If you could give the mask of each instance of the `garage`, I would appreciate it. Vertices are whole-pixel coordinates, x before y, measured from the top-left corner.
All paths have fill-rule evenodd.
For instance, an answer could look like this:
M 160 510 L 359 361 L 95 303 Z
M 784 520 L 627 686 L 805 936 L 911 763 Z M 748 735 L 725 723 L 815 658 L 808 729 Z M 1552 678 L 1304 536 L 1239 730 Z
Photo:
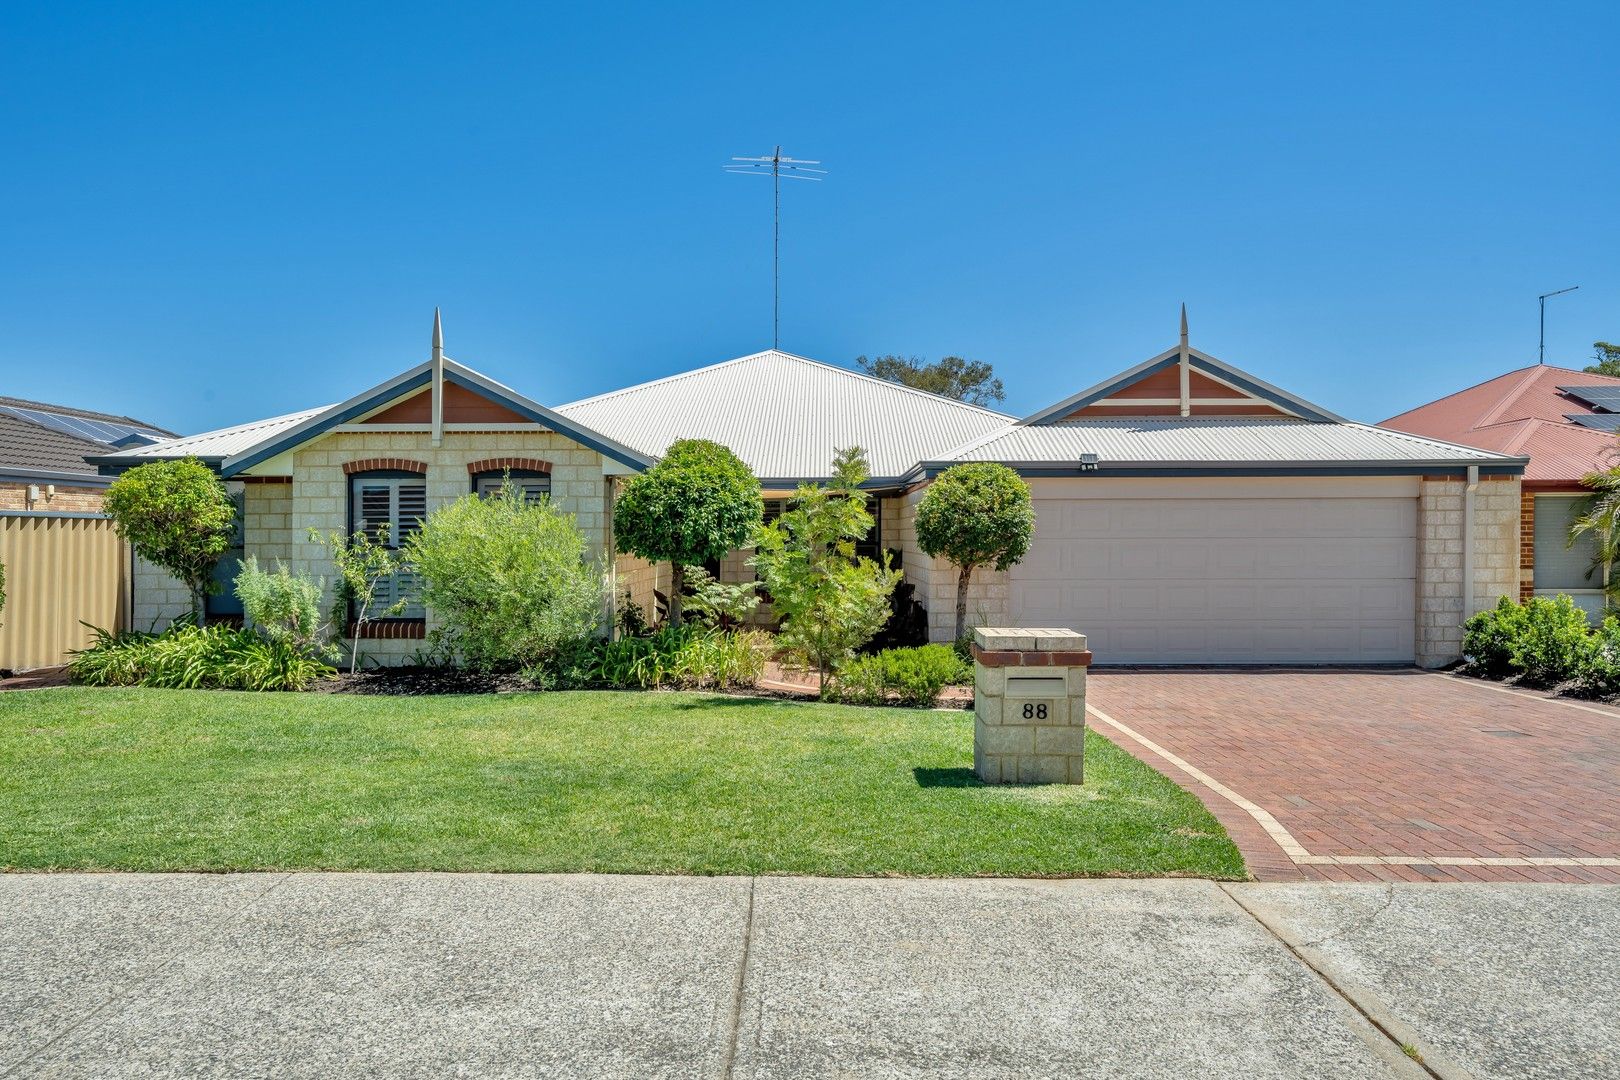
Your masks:
M 1348 482 L 1339 496 L 1269 495 L 1262 484 L 1179 484 L 1160 480 L 1131 485 L 1146 497 L 1040 497 L 1053 485 L 1035 482 L 1037 524 L 1030 552 L 1008 575 L 1009 607 L 1018 624 L 1069 626 L 1086 633 L 1098 664 L 1410 663 L 1414 660 L 1418 512 L 1415 482 Z M 1244 489 L 1223 495 L 1222 486 Z

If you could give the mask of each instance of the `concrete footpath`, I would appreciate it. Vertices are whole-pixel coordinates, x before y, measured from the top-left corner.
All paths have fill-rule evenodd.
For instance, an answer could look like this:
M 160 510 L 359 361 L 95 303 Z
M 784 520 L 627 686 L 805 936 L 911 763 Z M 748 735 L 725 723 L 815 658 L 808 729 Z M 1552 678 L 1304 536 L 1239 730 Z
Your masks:
M 1620 886 L 1223 884 L 1195 881 L 953 881 L 356 874 L 136 875 L 0 875 L 0 1077 L 224 1076 L 873 1077 L 1238 1077 L 1609 1076 L 1620 1072 Z

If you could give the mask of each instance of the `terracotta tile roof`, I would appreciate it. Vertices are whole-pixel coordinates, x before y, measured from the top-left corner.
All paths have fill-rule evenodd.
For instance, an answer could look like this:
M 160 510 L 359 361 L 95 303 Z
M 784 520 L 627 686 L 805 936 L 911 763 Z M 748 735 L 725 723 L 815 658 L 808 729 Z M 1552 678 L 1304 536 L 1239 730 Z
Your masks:
M 1590 405 L 1561 390 L 1561 386 L 1620 386 L 1620 379 L 1542 364 L 1512 371 L 1386 420 L 1381 427 L 1530 458 L 1524 479 L 1530 482 L 1577 483 L 1582 475 L 1620 463 L 1620 441 L 1612 434 L 1580 426 L 1567 418 L 1597 412 Z

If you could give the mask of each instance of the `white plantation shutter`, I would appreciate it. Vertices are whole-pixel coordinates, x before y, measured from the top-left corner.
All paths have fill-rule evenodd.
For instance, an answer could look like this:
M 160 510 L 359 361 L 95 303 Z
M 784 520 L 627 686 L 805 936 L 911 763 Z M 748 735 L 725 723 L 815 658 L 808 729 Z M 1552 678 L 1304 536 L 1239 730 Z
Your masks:
M 551 485 L 550 476 L 519 477 L 515 476 L 510 479 L 513 487 L 519 491 L 527 503 L 533 504 L 550 495 Z M 504 482 L 505 476 L 482 476 L 477 479 L 476 488 L 477 494 L 483 498 L 492 498 L 498 495 Z
M 423 478 L 414 477 L 360 477 L 353 482 L 353 531 L 365 533 L 375 541 L 379 539 L 384 525 L 388 528 L 387 547 L 397 550 L 419 527 L 426 514 L 426 486 Z M 373 610 L 386 610 L 401 599 L 407 600 L 407 605 L 396 617 L 421 618 L 426 612 L 416 601 L 417 583 L 414 575 L 402 572 L 391 575 L 378 583 Z

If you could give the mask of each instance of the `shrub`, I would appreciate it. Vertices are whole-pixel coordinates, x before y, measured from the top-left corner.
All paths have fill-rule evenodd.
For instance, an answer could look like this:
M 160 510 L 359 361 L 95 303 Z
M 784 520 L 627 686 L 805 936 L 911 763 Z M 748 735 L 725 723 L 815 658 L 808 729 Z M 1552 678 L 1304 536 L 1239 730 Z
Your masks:
M 931 644 L 925 646 L 884 650 L 880 653 L 856 658 L 840 671 L 833 692 L 838 700 L 861 704 L 880 704 L 892 701 L 900 704 L 933 707 L 946 686 L 972 682 L 972 665 L 965 664 L 951 645 Z
M 94 686 L 140 686 L 164 688 L 270 691 L 300 690 L 334 673 L 333 668 L 287 641 L 267 639 L 250 630 L 215 625 L 200 627 L 190 622 L 178 622 L 159 635 L 134 631 L 115 633 L 92 627 L 96 639 L 88 649 L 74 652 L 68 668 L 73 681 Z
M 1609 695 L 1620 691 L 1620 619 L 1609 615 L 1593 635 L 1589 646 L 1580 659 L 1573 677 L 1578 691 L 1591 695 Z
M 720 629 L 732 629 L 742 626 L 757 608 L 760 601 L 757 583 L 752 581 L 729 583 L 720 581 L 701 566 L 685 567 L 685 580 L 691 591 L 688 601 L 694 619 L 708 626 Z
M 128 470 L 109 485 L 102 505 L 113 520 L 118 533 L 139 555 L 178 578 L 190 590 L 195 619 L 202 621 L 206 596 L 220 588 L 212 579 L 213 570 L 229 544 L 235 518 L 235 508 L 223 485 L 210 469 L 195 459 L 151 462 Z
M 421 580 L 421 600 L 444 623 L 436 632 L 446 647 L 474 669 L 537 669 L 563 645 L 594 633 L 603 619 L 601 568 L 586 560 L 586 542 L 572 515 L 561 512 L 547 498 L 531 504 L 509 482 L 492 498 L 469 494 L 432 512 L 406 544 L 406 560 Z
M 882 564 L 855 555 L 854 542 L 870 533 L 874 523 L 860 485 L 868 478 L 864 454 L 858 447 L 837 452 L 833 461 L 834 480 L 827 486 L 800 485 L 792 508 L 758 531 L 753 564 L 759 568 L 781 626 L 778 640 L 792 658 L 817 671 L 820 690 L 826 691 L 829 676 L 882 629 L 889 618 L 889 598 L 901 575 L 890 567 L 886 552 Z
M 320 607 L 326 584 L 324 579 L 314 579 L 302 574 L 294 574 L 278 559 L 276 572 L 261 571 L 255 556 L 245 558 L 236 580 L 235 589 L 248 623 L 273 640 L 289 642 L 300 650 L 324 657 L 331 649 L 324 639 L 327 629 L 321 618 Z
M 673 567 L 667 620 L 677 627 L 681 621 L 685 568 L 717 559 L 745 544 L 762 519 L 763 505 L 760 484 L 747 465 L 726 447 L 706 440 L 676 440 L 654 466 L 626 481 L 614 509 L 614 533 L 617 550 L 656 562 L 669 561 Z
M 958 568 L 955 610 L 955 636 L 961 637 L 966 629 L 966 600 L 972 572 L 981 565 L 1002 572 L 1023 559 L 1032 537 L 1035 517 L 1029 486 L 1013 469 L 998 463 L 982 462 L 957 465 L 945 470 L 926 490 L 917 508 L 914 525 L 919 546 L 926 555 L 943 557 Z
M 1593 640 L 1586 614 L 1566 595 L 1559 595 L 1551 599 L 1534 597 L 1525 603 L 1523 625 L 1514 640 L 1512 663 L 1528 682 L 1541 685 L 1555 684 L 1573 676 L 1592 650 Z
M 387 545 L 391 527 L 387 522 L 373 527 L 375 536 L 364 530 L 356 530 L 352 535 L 339 531 L 333 531 L 323 536 L 316 528 L 309 528 L 309 541 L 325 546 L 338 571 L 338 587 L 335 591 L 331 620 L 333 624 L 346 630 L 351 605 L 354 613 L 355 629 L 351 636 L 350 673 L 357 671 L 360 645 L 368 620 L 397 614 L 406 608 L 407 600 L 399 597 L 386 607 L 379 608 L 379 593 L 392 578 L 404 568 L 401 554 Z
M 597 643 L 588 678 L 589 683 L 618 688 L 653 689 L 663 687 L 702 688 L 753 687 L 760 677 L 771 652 L 770 636 L 757 632 L 723 632 L 690 625 L 678 627 L 666 626 L 650 636 Z
M 1465 621 L 1462 650 L 1466 668 L 1470 673 L 1489 679 L 1503 679 L 1516 672 L 1514 657 L 1515 646 L 1524 629 L 1526 618 L 1525 608 L 1504 595 L 1494 609 L 1477 613 Z

